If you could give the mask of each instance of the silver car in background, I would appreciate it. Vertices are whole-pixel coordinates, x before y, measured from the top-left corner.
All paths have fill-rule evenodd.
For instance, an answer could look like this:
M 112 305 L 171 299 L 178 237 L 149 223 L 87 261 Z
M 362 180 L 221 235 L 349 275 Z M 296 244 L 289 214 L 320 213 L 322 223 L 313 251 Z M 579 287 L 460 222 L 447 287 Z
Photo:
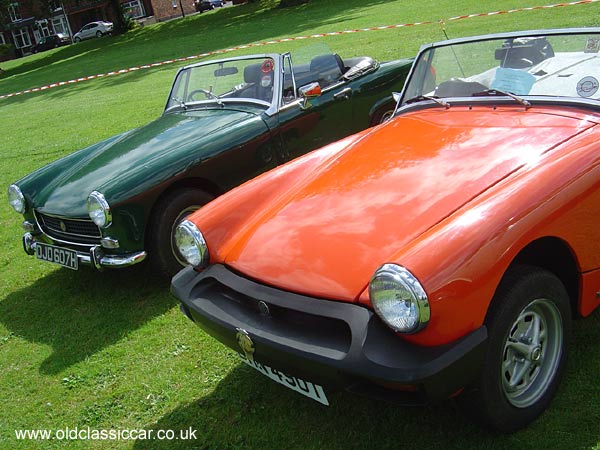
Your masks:
M 98 38 L 103 36 L 103 35 L 112 33 L 113 29 L 113 22 L 97 21 L 86 24 L 78 32 L 74 34 L 73 39 L 74 42 L 79 42 L 83 40 L 96 37 Z

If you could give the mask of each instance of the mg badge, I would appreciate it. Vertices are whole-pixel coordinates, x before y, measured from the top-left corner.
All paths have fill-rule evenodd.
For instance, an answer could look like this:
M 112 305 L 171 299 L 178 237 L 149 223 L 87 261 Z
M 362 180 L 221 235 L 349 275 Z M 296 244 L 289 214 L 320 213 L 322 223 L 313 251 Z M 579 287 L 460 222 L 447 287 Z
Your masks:
M 241 328 L 236 328 L 237 332 L 236 337 L 237 342 L 243 352 L 245 357 L 249 360 L 253 360 L 253 356 L 255 349 L 254 344 L 250 336 L 247 331 Z
M 67 230 L 67 227 L 65 223 L 62 221 L 60 221 L 59 224 L 60 229 L 64 232 L 68 231 Z

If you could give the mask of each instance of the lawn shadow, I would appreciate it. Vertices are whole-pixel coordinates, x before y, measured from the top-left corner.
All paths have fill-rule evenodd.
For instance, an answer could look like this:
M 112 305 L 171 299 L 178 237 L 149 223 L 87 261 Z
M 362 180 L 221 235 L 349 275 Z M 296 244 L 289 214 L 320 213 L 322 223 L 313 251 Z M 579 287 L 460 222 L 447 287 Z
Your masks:
M 600 442 L 600 434 L 597 424 L 600 419 L 600 386 L 594 382 L 600 363 L 600 346 L 589 349 L 585 344 L 590 340 L 597 341 L 600 336 L 600 312 L 596 312 L 591 318 L 576 323 L 572 357 L 560 390 L 550 407 L 539 419 L 524 430 L 508 435 L 485 430 L 469 421 L 462 413 L 456 402 L 451 400 L 435 405 L 420 407 L 404 407 L 343 393 L 328 394 L 331 406 L 324 407 L 276 384 L 241 363 L 222 379 L 211 393 L 179 407 L 145 428 L 155 430 L 196 431 L 194 441 L 170 440 L 152 442 L 152 448 L 158 450 L 200 448 L 204 449 L 275 448 L 338 449 L 342 448 L 365 449 L 489 449 L 533 449 L 596 448 Z M 137 440 L 133 448 L 139 450 L 148 449 L 148 441 Z M 202 388 L 202 380 L 181 380 Z
M 158 278 L 142 265 L 127 269 L 98 273 L 87 267 L 75 272 L 68 269 L 60 269 L 40 278 L 31 285 L 10 294 L 0 302 L 0 322 L 13 334 L 30 342 L 47 345 L 52 348 L 52 353 L 39 367 L 40 372 L 46 374 L 56 374 L 120 340 L 129 333 L 156 317 L 161 315 L 174 306 L 175 301 L 168 293 L 169 280 Z
M 25 63 L 5 71 L 1 78 L 0 76 L 0 81 L 16 75 L 33 72 L 38 70 L 45 69 L 49 66 L 60 62 L 64 60 L 69 60 L 76 58 L 93 55 L 101 50 L 102 47 L 86 43 L 82 44 L 72 44 L 60 47 L 52 51 L 38 53 L 36 58 L 32 58 Z

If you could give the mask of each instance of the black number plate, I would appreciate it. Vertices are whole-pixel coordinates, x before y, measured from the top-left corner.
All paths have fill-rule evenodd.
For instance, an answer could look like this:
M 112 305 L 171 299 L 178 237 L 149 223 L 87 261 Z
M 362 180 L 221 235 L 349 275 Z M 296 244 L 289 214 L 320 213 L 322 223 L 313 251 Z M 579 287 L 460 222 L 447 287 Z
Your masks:
M 78 262 L 77 253 L 72 250 L 54 246 L 40 243 L 36 243 L 35 254 L 37 259 L 57 264 L 74 270 L 78 270 Z

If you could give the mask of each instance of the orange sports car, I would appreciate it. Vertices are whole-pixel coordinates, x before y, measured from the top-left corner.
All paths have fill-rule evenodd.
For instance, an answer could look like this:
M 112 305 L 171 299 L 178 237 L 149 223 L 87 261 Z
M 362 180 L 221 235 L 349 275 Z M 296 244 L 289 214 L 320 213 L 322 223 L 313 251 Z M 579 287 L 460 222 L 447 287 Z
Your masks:
M 588 316 L 600 303 L 600 28 L 508 33 L 453 40 L 422 46 L 390 121 L 327 146 L 252 180 L 199 210 L 178 227 L 177 246 L 190 265 L 172 279 L 172 292 L 181 300 L 183 313 L 203 329 L 239 353 L 243 361 L 273 380 L 327 406 L 329 391 L 338 389 L 410 404 L 456 396 L 467 412 L 487 426 L 509 432 L 527 425 L 547 408 L 556 391 L 566 365 L 572 316 Z

